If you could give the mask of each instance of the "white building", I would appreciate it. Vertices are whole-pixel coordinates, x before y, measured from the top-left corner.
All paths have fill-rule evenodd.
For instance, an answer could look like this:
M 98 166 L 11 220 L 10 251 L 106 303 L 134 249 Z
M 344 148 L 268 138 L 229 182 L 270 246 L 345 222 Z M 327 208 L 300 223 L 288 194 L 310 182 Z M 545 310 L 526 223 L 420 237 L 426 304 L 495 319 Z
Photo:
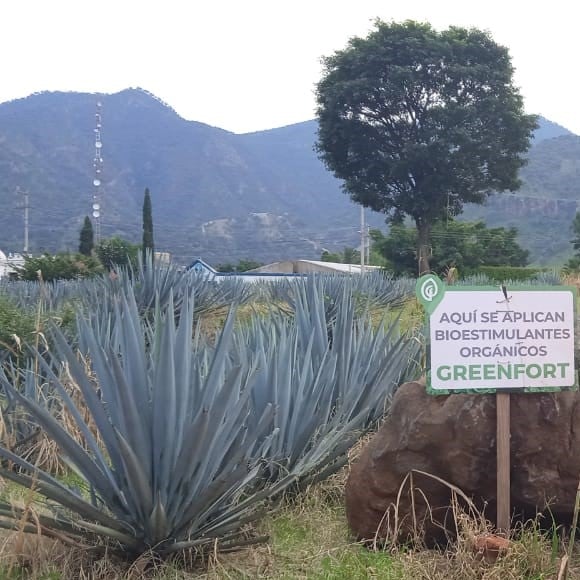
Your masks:
M 261 273 L 296 274 L 321 273 L 361 274 L 362 269 L 359 264 L 348 264 L 310 260 L 295 260 L 291 261 L 285 261 L 277 262 L 248 271 L 248 273 L 255 274 Z M 363 271 L 368 272 L 375 270 L 382 270 L 377 266 L 372 266 L 366 265 Z
M 17 253 L 10 253 L 7 255 L 0 250 L 0 278 L 7 277 L 12 271 L 13 273 L 15 267 L 19 267 L 23 266 L 25 262 L 24 258 L 21 254 Z
M 309 260 L 299 260 L 278 262 L 243 272 L 219 272 L 201 259 L 196 259 L 186 269 L 205 274 L 210 279 L 220 281 L 229 278 L 237 278 L 246 282 L 274 281 L 284 279 L 299 278 L 313 273 L 328 274 L 361 274 L 361 266 L 357 265 Z M 364 272 L 378 271 L 382 269 L 376 266 L 365 266 Z

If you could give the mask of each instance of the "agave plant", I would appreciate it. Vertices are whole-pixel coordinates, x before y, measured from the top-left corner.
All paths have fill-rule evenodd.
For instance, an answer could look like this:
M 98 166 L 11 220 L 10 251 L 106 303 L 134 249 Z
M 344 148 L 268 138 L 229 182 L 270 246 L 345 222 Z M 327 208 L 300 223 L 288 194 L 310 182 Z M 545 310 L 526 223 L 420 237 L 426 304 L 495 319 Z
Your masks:
M 274 421 L 277 431 L 266 456 L 268 463 L 266 477 L 273 481 L 290 473 L 301 485 L 326 477 L 343 465 L 347 451 L 360 434 L 370 428 L 386 409 L 392 394 L 400 383 L 415 375 L 420 343 L 412 337 L 400 333 L 396 320 L 374 327 L 368 314 L 355 316 L 355 295 L 346 284 L 336 302 L 334 319 L 328 321 L 323 282 L 296 287 L 295 318 L 279 317 L 269 321 L 257 317 L 246 327 L 239 328 L 236 340 L 238 358 L 253 356 L 257 359 L 257 370 L 250 382 L 253 403 L 257 411 L 274 403 L 278 410 Z
M 2 427 L 0 434 L 0 445 L 36 466 L 48 471 L 54 475 L 64 475 L 69 471 L 65 462 L 62 458 L 54 441 L 49 438 L 39 425 L 35 418 L 27 409 L 22 407 L 14 396 L 12 390 L 1 389 L 0 398 L 0 403 Z M 0 370 L 0 375 L 3 379 L 4 384 L 9 383 L 20 393 L 27 398 L 37 403 L 66 424 L 70 418 L 61 399 L 48 382 L 41 379 L 33 358 L 29 357 L 26 362 L 29 370 L 25 373 L 21 372 L 22 366 L 18 366 L 12 361 L 6 362 Z M 73 388 L 70 395 L 75 396 Z
M 107 317 L 122 294 L 133 294 L 140 314 L 150 316 L 155 307 L 165 310 L 171 301 L 173 311 L 177 317 L 183 301 L 194 291 L 196 308 L 193 316 L 197 319 L 229 308 L 232 304 L 239 305 L 244 304 L 253 298 L 252 286 L 239 280 L 233 280 L 219 282 L 209 279 L 206 275 L 190 270 L 185 271 L 172 264 L 165 264 L 159 261 L 154 261 L 149 252 L 144 259 L 139 253 L 136 268 L 124 267 L 109 275 L 85 281 L 83 304 L 88 313 L 98 311 L 101 318 Z
M 324 298 L 326 317 L 328 321 L 333 321 L 342 295 L 345 290 L 349 292 L 355 300 L 355 305 L 358 311 L 363 312 L 368 309 L 400 305 L 414 294 L 415 281 L 409 278 L 395 278 L 391 273 L 384 271 L 374 271 L 361 275 L 327 274 L 317 274 L 301 278 L 280 280 L 269 284 L 269 290 L 271 299 L 274 303 L 281 304 L 282 310 L 296 311 L 297 301 L 306 293 L 311 297 L 321 285 Z
M 39 430 L 38 426 L 28 413 L 18 405 L 11 389 L 3 392 L 0 398 L 1 407 L 2 429 L 1 442 L 11 450 L 23 450 L 24 446 L 35 438 Z M 38 388 L 37 381 L 30 380 L 34 375 L 31 367 L 32 361 L 28 359 L 29 372 L 27 372 L 25 381 L 21 384 L 19 369 L 12 361 L 0 361 L 0 374 L 0 381 L 16 386 L 18 390 L 31 400 L 42 401 L 43 405 L 48 408 L 52 406 L 53 400 L 42 387 Z M 24 452 L 25 456 L 29 454 Z
M 243 526 L 257 516 L 260 501 L 276 491 L 275 487 L 252 493 L 250 487 L 261 469 L 251 460 L 254 454 L 265 455 L 271 442 L 274 405 L 266 404 L 255 410 L 247 383 L 252 370 L 245 364 L 230 365 L 228 353 L 233 327 L 233 314 L 229 316 L 216 347 L 197 358 L 192 343 L 193 298 L 184 299 L 178 323 L 172 313 L 172 297 L 165 316 L 158 307 L 153 324 L 141 321 L 133 294 L 127 294 L 114 306 L 108 342 L 99 344 L 99 335 L 86 320 L 79 318 L 79 342 L 89 356 L 99 386 L 97 390 L 79 359 L 57 327 L 52 330 L 56 351 L 50 360 L 41 362 L 46 379 L 64 402 L 85 442 L 81 446 L 40 402 L 18 391 L 5 376 L 0 376 L 0 384 L 60 446 L 68 463 L 84 484 L 84 489 L 72 488 L 3 447 L 0 454 L 7 462 L 0 467 L 0 475 L 37 492 L 47 500 L 37 524 L 42 531 L 97 543 L 112 542 L 113 548 L 136 555 L 150 549 L 162 556 L 186 548 L 203 545 L 220 538 L 224 545 L 234 546 L 243 540 Z M 22 512 L 0 508 L 0 526 L 15 528 L 22 524 Z M 83 396 L 84 410 L 68 394 L 59 368 L 77 384 Z M 28 370 L 27 381 L 35 380 Z M 90 424 L 83 418 L 88 410 Z
M 49 282 L 20 280 L 16 281 L 4 278 L 0 280 L 0 295 L 4 295 L 9 297 L 21 308 L 28 311 L 37 309 L 40 301 L 47 311 L 56 311 L 72 301 L 78 301 L 82 295 L 85 284 L 85 280 L 58 280 Z

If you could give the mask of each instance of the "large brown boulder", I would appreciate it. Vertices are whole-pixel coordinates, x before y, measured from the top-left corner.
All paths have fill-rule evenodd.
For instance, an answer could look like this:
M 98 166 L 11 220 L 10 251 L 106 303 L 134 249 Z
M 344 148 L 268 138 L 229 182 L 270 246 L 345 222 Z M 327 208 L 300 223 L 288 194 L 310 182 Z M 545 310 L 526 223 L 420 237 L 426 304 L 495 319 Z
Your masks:
M 350 472 L 346 488 L 346 506 L 349 525 L 360 540 L 408 537 L 414 526 L 413 521 L 423 522 L 425 539 L 428 543 L 439 542 L 445 537 L 444 529 L 454 532 L 448 511 L 451 499 L 451 488 L 430 477 L 413 473 L 414 494 L 410 493 L 408 474 L 413 470 L 423 471 L 455 485 L 473 500 L 478 509 L 484 510 L 487 518 L 494 521 L 496 490 L 496 412 L 495 395 L 454 394 L 447 396 L 432 396 L 427 394 L 424 384 L 415 382 L 402 385 L 397 392 L 385 422 L 363 450 Z M 580 472 L 580 393 L 576 392 L 511 394 L 511 499 L 513 513 L 522 518 L 532 517 L 548 508 L 558 523 L 570 524 Z

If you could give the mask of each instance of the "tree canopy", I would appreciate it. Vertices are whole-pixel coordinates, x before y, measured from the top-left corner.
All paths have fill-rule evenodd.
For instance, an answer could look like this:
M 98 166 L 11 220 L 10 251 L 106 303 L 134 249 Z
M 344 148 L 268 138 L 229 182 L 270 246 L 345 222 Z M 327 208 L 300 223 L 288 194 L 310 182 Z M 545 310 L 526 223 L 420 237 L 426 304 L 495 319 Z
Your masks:
M 574 236 L 570 243 L 572 244 L 574 251 L 573 257 L 569 259 L 565 265 L 567 269 L 576 271 L 580 270 L 580 212 L 577 212 L 572 222 L 571 229 Z
M 243 272 L 255 269 L 260 267 L 264 265 L 263 262 L 259 262 L 254 260 L 248 259 L 241 259 L 236 263 L 222 263 L 218 264 L 215 268 L 218 272 Z
M 519 186 L 518 174 L 536 124 L 536 116 L 524 114 L 522 97 L 512 81 L 513 69 L 507 49 L 495 43 L 486 31 L 454 27 L 438 32 L 425 22 L 387 23 L 377 20 L 373 31 L 365 38 L 352 38 L 345 49 L 323 59 L 323 75 L 317 86 L 318 152 L 325 164 L 343 183 L 344 188 L 354 201 L 386 215 L 391 222 L 400 222 L 405 215 L 412 218 L 418 231 L 418 260 L 421 273 L 429 270 L 430 235 L 433 224 L 442 219 L 460 214 L 465 202 L 482 203 L 492 191 L 516 190 Z
M 321 255 L 321 261 L 325 262 L 329 262 L 351 264 L 360 264 L 361 259 L 360 252 L 354 248 L 350 247 L 344 247 L 343 252 L 331 252 L 324 250 Z
M 153 257 L 154 251 L 153 220 L 152 217 L 152 206 L 150 192 L 148 188 L 145 188 L 142 212 L 143 225 L 142 248 L 144 260 L 148 251 Z
M 15 268 L 16 278 L 21 280 L 38 281 L 40 276 L 44 282 L 49 282 L 62 279 L 75 279 L 94 276 L 102 273 L 103 269 L 101 264 L 97 258 L 79 253 L 75 254 L 69 253 L 59 253 L 54 255 L 46 254 L 39 256 L 25 256 L 25 261 L 23 266 Z
M 94 246 L 94 233 L 91 220 L 88 216 L 85 216 L 83 226 L 80 233 L 79 242 L 79 253 L 87 256 L 91 256 Z
M 445 222 L 438 222 L 432 227 L 431 265 L 434 271 L 443 274 L 451 267 L 455 267 L 462 273 L 475 271 L 481 266 L 507 266 L 516 267 L 528 265 L 528 252 L 517 243 L 517 228 L 487 228 L 483 222 L 463 222 L 450 220 Z M 388 261 L 388 266 L 397 274 L 412 275 L 416 273 L 416 264 L 417 232 L 415 228 L 400 224 L 392 226 L 386 237 L 378 230 L 371 230 L 371 238 L 373 242 L 373 249 L 382 255 Z
M 96 253 L 101 263 L 108 271 L 113 270 L 119 267 L 135 267 L 138 259 L 139 246 L 117 236 L 114 236 L 110 238 L 102 240 L 96 247 Z

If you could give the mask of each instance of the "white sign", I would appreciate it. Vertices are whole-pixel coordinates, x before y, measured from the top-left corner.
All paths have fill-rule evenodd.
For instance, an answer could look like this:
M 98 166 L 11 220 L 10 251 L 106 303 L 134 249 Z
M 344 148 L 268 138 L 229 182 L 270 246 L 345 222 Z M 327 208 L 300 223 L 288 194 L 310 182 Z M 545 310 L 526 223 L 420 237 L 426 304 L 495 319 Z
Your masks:
M 550 291 L 540 290 L 508 290 L 506 296 L 498 290 L 445 290 L 439 302 L 430 313 L 430 388 L 436 390 L 482 389 L 567 388 L 574 387 L 576 383 L 574 363 L 574 295 L 571 289 Z

